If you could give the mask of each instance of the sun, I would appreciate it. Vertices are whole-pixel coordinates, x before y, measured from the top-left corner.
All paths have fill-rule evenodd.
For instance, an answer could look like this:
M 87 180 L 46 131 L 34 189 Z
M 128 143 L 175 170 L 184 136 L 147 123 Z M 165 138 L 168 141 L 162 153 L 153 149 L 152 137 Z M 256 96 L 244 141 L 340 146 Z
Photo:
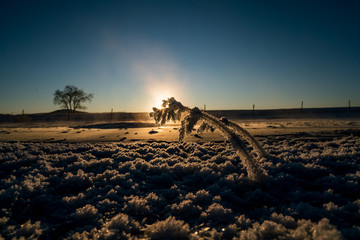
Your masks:
M 175 86 L 173 86 L 173 84 L 164 83 L 162 84 L 152 85 L 147 89 L 148 95 L 148 100 L 146 104 L 151 110 L 155 107 L 159 109 L 163 108 L 162 107 L 163 100 L 167 100 L 169 98 L 173 97 L 177 99 L 178 97 L 179 99 L 179 92 L 181 92 L 179 88 Z
M 162 92 L 153 96 L 153 103 L 154 101 L 153 107 L 160 108 L 158 109 L 162 108 L 162 100 L 165 100 L 171 97 L 172 97 L 171 93 L 167 92 Z

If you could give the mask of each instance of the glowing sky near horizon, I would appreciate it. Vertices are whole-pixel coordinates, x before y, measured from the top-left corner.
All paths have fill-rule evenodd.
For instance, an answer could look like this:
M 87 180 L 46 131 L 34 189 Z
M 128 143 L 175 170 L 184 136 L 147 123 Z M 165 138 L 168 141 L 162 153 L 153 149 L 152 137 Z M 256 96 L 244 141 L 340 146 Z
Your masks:
M 126 111 L 151 111 L 152 107 L 158 105 L 161 98 L 173 96 L 186 105 L 202 107 L 205 103 L 208 109 L 251 109 L 254 103 L 257 108 L 297 108 L 304 100 L 304 107 L 330 107 L 347 106 L 348 100 L 355 106 L 360 106 L 360 13 L 360 4 L 356 1 L 155 1 L 16 1 L 5 0 L 0 2 L 0 113 L 10 113 L 19 114 L 23 110 L 28 113 L 47 112 L 60 109 L 52 103 L 54 91 L 69 85 L 74 85 L 95 95 L 92 103 L 87 104 L 89 112 Z

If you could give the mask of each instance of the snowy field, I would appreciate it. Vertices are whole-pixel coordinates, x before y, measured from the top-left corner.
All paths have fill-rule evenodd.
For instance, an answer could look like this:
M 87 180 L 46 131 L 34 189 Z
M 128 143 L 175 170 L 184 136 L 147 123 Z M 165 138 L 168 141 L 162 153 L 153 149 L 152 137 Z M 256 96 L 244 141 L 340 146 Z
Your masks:
M 173 126 L 163 129 L 100 129 L 60 129 L 56 132 L 39 134 L 32 139 L 37 130 L 21 128 L 33 132 L 22 139 L 19 128 L 3 128 L 0 141 L 0 239 L 100 239 L 322 239 L 358 239 L 360 233 L 360 134 L 357 121 L 342 121 L 338 126 L 317 121 L 304 122 L 286 121 L 282 122 L 260 122 L 243 124 L 250 132 L 257 133 L 258 139 L 272 157 L 259 161 L 270 177 L 260 184 L 249 181 L 245 170 L 230 144 L 219 139 L 188 137 L 184 143 L 176 142 L 177 129 Z M 90 138 L 68 140 L 62 136 L 80 136 L 86 132 L 97 132 Z M 161 141 L 167 133 L 170 137 L 167 142 Z
M 20 123 L 0 124 L 0 141 L 43 142 L 110 142 L 119 141 L 123 142 L 156 141 L 178 142 L 180 124 L 167 124 L 161 127 L 155 125 L 153 120 L 144 122 L 130 122 L 110 123 L 106 122 L 88 123 L 78 123 L 74 122 L 70 124 L 65 122 L 56 123 L 52 122 L 36 123 Z M 299 134 L 306 133 L 315 134 L 324 132 L 345 131 L 349 129 L 356 130 L 360 130 L 360 120 L 356 119 L 349 120 L 333 119 L 319 119 L 297 120 L 288 119 L 260 120 L 240 120 L 232 119 L 255 136 L 278 135 Z M 187 141 L 205 142 L 214 141 L 221 141 L 224 139 L 218 130 L 213 133 L 203 133 L 201 137 L 193 135 L 186 138 Z

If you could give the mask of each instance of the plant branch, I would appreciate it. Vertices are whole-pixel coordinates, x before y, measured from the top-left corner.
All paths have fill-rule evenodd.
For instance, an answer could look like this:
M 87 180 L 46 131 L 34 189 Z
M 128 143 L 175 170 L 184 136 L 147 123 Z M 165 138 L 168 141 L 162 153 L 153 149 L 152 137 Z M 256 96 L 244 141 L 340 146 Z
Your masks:
M 266 173 L 255 159 L 248 152 L 246 145 L 234 131 L 222 121 L 207 113 L 202 111 L 196 107 L 192 109 L 188 107 L 184 106 L 173 98 L 169 98 L 168 100 L 163 100 L 162 109 L 153 108 L 154 112 L 151 114 L 154 118 L 155 122 L 162 125 L 171 120 L 175 121 L 181 120 L 181 125 L 179 132 L 179 141 L 182 141 L 185 135 L 191 133 L 195 125 L 200 119 L 212 127 L 219 129 L 226 139 L 228 139 L 236 151 L 240 158 L 248 173 L 249 178 L 255 181 L 260 181 L 264 179 L 266 175 Z M 262 149 L 260 145 L 245 129 L 246 132 L 242 131 L 240 126 L 237 127 L 232 124 L 231 125 L 234 129 L 236 127 L 237 131 L 242 133 L 242 136 L 250 139 L 250 143 L 254 143 L 254 148 L 261 149 Z M 182 120 L 181 118 L 181 114 L 186 113 Z M 260 147 L 258 148 L 255 143 L 257 143 Z

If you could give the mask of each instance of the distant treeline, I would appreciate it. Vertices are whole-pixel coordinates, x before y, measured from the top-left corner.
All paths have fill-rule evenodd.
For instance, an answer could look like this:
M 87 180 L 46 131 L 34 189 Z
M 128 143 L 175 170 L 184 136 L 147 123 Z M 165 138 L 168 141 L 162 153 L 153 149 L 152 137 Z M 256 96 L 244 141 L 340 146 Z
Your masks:
M 230 119 L 297 119 L 326 118 L 360 118 L 360 107 L 352 107 L 351 109 L 347 108 L 314 108 L 294 109 L 247 110 L 209 110 L 208 113 L 218 117 L 224 116 Z M 108 122 L 115 121 L 147 121 L 152 120 L 147 112 L 139 112 L 135 113 L 127 112 L 90 113 L 84 112 L 77 112 L 71 116 L 71 121 L 95 122 L 100 121 Z M 33 122 L 45 122 L 68 121 L 68 116 L 66 110 L 60 110 L 50 113 L 28 114 L 11 115 L 9 114 L 0 114 L 0 123 Z

